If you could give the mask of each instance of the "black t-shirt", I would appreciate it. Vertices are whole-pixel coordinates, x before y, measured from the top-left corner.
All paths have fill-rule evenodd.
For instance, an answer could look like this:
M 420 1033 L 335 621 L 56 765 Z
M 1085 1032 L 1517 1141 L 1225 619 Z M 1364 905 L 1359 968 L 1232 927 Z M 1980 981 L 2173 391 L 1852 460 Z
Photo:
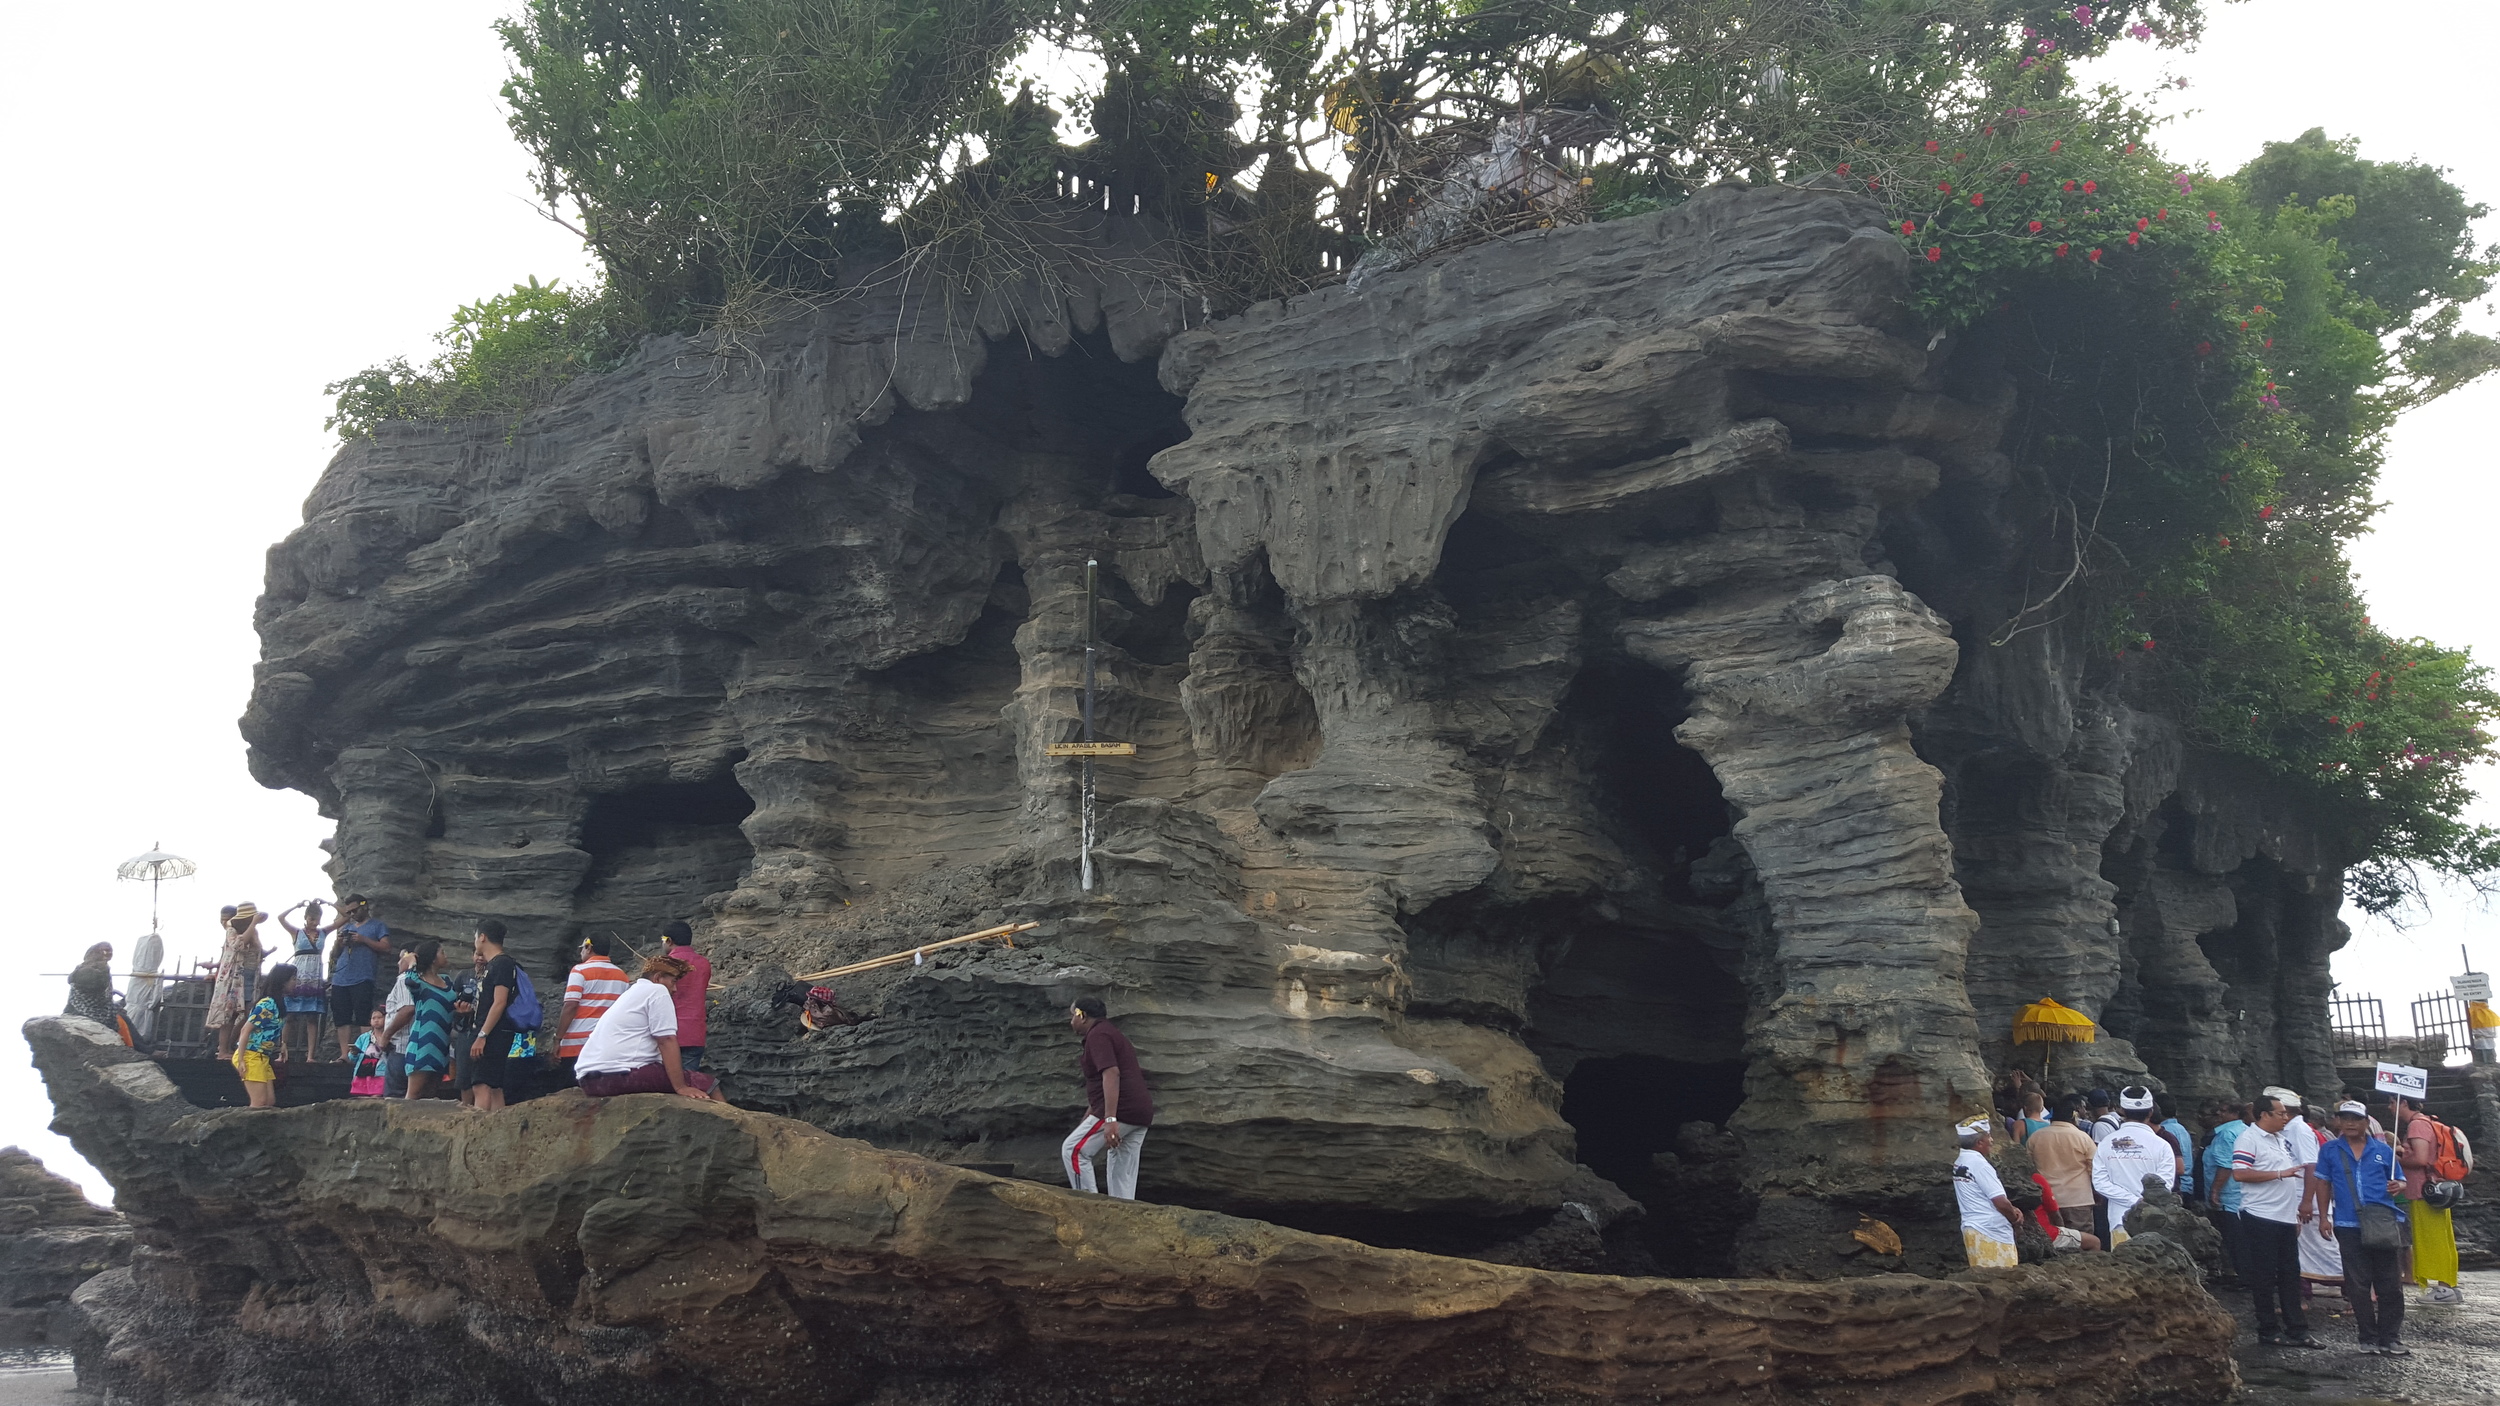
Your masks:
M 519 1029 L 510 1015 L 511 1005 L 518 1000 L 517 964 L 507 953 L 490 959 L 476 995 L 477 1019 L 482 1022 L 494 1003 L 497 987 L 508 988 L 511 993 L 506 999 L 505 1014 L 492 1033 L 503 1034 L 517 1034 Z

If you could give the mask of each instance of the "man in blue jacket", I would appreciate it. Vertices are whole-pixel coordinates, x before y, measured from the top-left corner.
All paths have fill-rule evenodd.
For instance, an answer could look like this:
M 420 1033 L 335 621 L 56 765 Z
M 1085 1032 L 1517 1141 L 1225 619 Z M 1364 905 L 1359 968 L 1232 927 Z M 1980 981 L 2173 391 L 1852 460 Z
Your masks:
M 2336 1106 L 2332 1120 L 2338 1136 L 2322 1146 L 2315 1170 L 2321 1200 L 2331 1203 L 2331 1214 L 2319 1218 L 2319 1234 L 2341 1244 L 2345 1298 L 2352 1304 L 2362 1352 L 2396 1356 L 2411 1355 L 2399 1339 L 2404 1310 L 2401 1256 L 2403 1237 L 2382 1249 L 2363 1246 L 2359 1215 L 2364 1205 L 2384 1206 L 2401 1221 L 2405 1209 L 2398 1197 L 2406 1183 L 2391 1146 L 2370 1136 L 2367 1106 L 2354 1100 Z

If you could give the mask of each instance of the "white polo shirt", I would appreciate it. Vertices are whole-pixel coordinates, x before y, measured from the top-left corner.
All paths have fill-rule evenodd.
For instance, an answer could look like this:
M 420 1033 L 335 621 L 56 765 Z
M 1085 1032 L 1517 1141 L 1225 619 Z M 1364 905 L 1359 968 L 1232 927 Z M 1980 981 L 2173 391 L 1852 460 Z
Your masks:
M 2233 1169 L 2276 1172 L 2305 1165 L 2286 1129 L 2284 1133 L 2270 1133 L 2252 1122 L 2239 1134 L 2230 1159 Z M 2305 1186 L 2305 1178 L 2279 1178 L 2240 1184 L 2240 1213 L 2286 1224 L 2297 1224 L 2299 1208 Z M 2314 1160 L 2315 1150 L 2312 1146 L 2310 1160 Z

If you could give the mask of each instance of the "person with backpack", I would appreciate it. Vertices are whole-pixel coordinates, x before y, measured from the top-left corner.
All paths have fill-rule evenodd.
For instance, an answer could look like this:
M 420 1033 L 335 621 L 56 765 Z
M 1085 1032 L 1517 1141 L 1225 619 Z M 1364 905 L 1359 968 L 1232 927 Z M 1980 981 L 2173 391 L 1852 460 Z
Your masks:
M 543 1014 L 528 975 L 503 948 L 507 930 L 500 920 L 484 919 L 477 925 L 475 948 L 487 962 L 476 1000 L 480 1003 L 477 1034 L 470 1048 L 474 1105 L 481 1110 L 490 1111 L 506 1107 L 511 1061 L 516 1054 L 533 1060 L 536 1053 L 535 1036 Z
M 2411 1223 L 2411 1281 L 2425 1285 L 2429 1303 L 2461 1302 L 2459 1258 L 2450 1207 L 2428 1201 L 2433 1183 L 2462 1182 L 2470 1171 L 2458 1133 L 2440 1120 L 2398 1099 L 2394 1115 L 2399 1135 L 2398 1160 L 2404 1169 L 2406 1206 Z

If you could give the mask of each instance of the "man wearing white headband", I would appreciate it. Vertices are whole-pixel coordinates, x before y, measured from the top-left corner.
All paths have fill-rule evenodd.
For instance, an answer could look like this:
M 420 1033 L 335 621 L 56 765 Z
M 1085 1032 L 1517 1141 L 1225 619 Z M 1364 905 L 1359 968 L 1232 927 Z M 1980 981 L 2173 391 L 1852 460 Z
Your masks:
M 2094 1159 L 2093 1187 L 2107 1204 L 2111 1247 L 2116 1248 L 2129 1238 L 2123 1223 L 2127 1212 L 2142 1199 L 2144 1177 L 2153 1177 L 2166 1187 L 2175 1188 L 2179 1161 L 2170 1143 L 2151 1125 L 2156 1102 L 2149 1088 L 2130 1085 L 2119 1093 L 2120 1127 L 2101 1142 Z
M 2009 1200 L 2000 1176 L 1987 1158 L 1992 1146 L 1990 1121 L 1985 1115 L 1956 1126 L 1958 1150 L 1952 1174 L 1962 1225 L 1962 1236 L 1968 1262 L 1972 1268 L 2015 1268 L 2019 1263 L 2015 1233 L 2020 1216 Z

